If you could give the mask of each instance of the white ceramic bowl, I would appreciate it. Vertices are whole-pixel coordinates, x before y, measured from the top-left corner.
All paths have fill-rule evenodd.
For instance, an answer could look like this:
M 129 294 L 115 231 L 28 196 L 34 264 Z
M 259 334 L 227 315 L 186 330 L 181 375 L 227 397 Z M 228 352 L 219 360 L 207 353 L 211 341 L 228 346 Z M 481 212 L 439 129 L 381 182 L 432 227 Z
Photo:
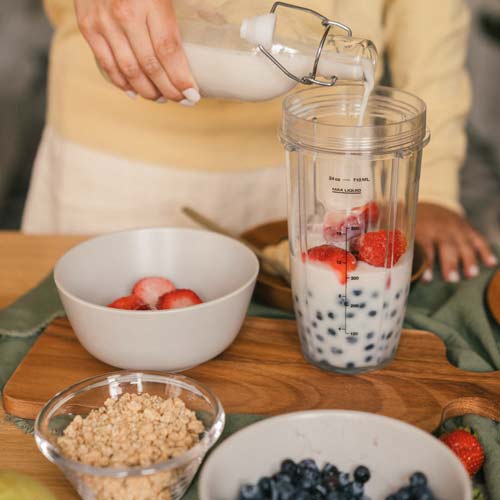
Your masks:
M 113 366 L 127 369 L 181 371 L 210 360 L 222 352 L 233 342 L 243 323 L 253 291 L 259 267 L 257 258 L 248 248 L 235 240 L 209 231 L 174 228 L 152 228 L 126 231 L 110 234 L 86 241 L 70 250 L 58 261 L 54 271 L 55 282 L 69 320 L 80 342 L 96 358 Z M 105 307 L 118 297 L 129 294 L 134 282 L 146 276 L 165 276 L 181 288 L 190 288 L 197 292 L 205 303 L 182 309 L 163 311 L 128 311 Z
M 332 410 L 323 410 L 286 414 L 261 421 L 242 430 L 225 440 L 210 456 L 202 469 L 198 489 L 200 500 L 234 500 L 238 498 L 239 488 L 246 483 L 255 483 L 261 476 L 270 476 L 278 471 L 282 460 L 289 457 L 298 462 L 305 458 L 314 458 L 321 467 L 327 460 L 346 472 L 352 472 L 357 465 L 365 465 L 370 468 L 372 476 L 365 489 L 366 495 L 373 500 L 382 500 L 408 483 L 409 476 L 417 470 L 425 473 L 436 497 L 440 499 L 471 500 L 472 496 L 470 481 L 464 468 L 456 457 L 445 445 L 428 433 L 401 421 L 369 413 Z

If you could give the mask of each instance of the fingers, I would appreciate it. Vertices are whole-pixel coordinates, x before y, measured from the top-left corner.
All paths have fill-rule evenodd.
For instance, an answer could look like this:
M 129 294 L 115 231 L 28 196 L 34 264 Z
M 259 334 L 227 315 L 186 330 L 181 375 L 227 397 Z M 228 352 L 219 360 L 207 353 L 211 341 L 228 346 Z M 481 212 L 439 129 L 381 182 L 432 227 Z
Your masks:
M 129 21 L 124 23 L 123 28 L 141 68 L 147 78 L 152 82 L 165 98 L 172 100 L 179 101 L 184 98 L 183 94 L 177 89 L 171 81 L 164 67 L 156 55 L 146 23 Z
M 470 239 L 466 235 L 461 237 L 457 238 L 456 246 L 458 250 L 462 264 L 463 272 L 464 276 L 468 278 L 473 278 L 479 274 L 479 268 L 475 249 L 472 244 Z
M 426 255 L 428 263 L 428 266 L 424 272 L 422 276 L 422 280 L 428 283 L 433 280 L 433 272 L 435 260 L 435 249 L 433 240 L 429 238 L 423 241 L 419 241 Z
M 171 1 L 145 0 L 141 1 L 121 0 L 75 0 L 76 13 L 79 27 L 90 46 L 100 67 L 116 86 L 130 94 L 132 90 L 147 99 L 164 102 L 168 99 L 178 101 L 182 104 L 191 106 L 200 100 L 200 95 L 183 49 L 174 9 Z
M 101 35 L 97 34 L 88 39 L 88 42 L 92 49 L 100 67 L 107 75 L 113 84 L 125 91 L 130 91 L 132 88 L 127 80 L 120 70 L 114 57 L 113 53 L 106 40 Z
M 161 94 L 157 87 L 144 73 L 141 66 L 124 33 L 121 29 L 106 11 L 100 13 L 99 22 L 99 27 L 100 31 L 107 41 L 118 64 L 119 69 L 134 90 L 144 98 L 152 100 L 156 100 L 160 98 Z
M 469 238 L 472 244 L 477 252 L 480 256 L 485 265 L 489 267 L 493 267 L 497 265 L 498 261 L 496 257 L 493 253 L 490 247 L 485 239 L 478 233 L 474 229 L 470 228 L 469 231 Z
M 153 49 L 161 65 L 168 76 L 169 80 L 176 89 L 182 94 L 183 98 L 182 104 L 189 105 L 193 105 L 199 101 L 200 97 L 197 86 L 192 75 L 189 64 L 181 44 L 181 39 L 172 4 L 169 2 L 162 2 L 159 6 L 158 10 L 153 13 L 149 13 L 147 17 L 147 24 L 152 42 Z
M 442 239 L 437 243 L 441 272 L 445 281 L 452 283 L 457 283 L 460 279 L 460 275 L 458 271 L 459 254 L 457 246 L 455 242 L 449 239 Z

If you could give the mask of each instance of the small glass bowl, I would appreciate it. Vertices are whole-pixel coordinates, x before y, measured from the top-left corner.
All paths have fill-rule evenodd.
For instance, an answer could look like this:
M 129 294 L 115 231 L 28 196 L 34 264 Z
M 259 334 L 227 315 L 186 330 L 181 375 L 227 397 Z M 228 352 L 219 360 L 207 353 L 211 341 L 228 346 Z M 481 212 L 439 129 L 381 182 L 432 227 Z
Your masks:
M 184 376 L 149 372 L 138 372 L 120 371 L 86 379 L 71 386 L 55 395 L 41 410 L 35 422 L 35 437 L 37 445 L 44 456 L 59 467 L 83 499 L 116 498 L 152 498 L 177 500 L 183 496 L 195 475 L 206 453 L 215 443 L 222 433 L 225 422 L 225 414 L 219 399 L 205 387 L 194 380 Z M 117 397 L 125 393 L 140 394 L 147 393 L 165 398 L 176 397 L 184 401 L 186 407 L 196 412 L 197 417 L 204 423 L 205 430 L 197 444 L 183 454 L 171 459 L 144 467 L 97 467 L 84 464 L 64 457 L 57 445 L 57 439 L 76 415 L 84 417 L 93 409 L 100 408 L 109 397 Z M 134 494 L 139 491 L 140 497 Z M 156 493 L 161 488 L 161 494 Z

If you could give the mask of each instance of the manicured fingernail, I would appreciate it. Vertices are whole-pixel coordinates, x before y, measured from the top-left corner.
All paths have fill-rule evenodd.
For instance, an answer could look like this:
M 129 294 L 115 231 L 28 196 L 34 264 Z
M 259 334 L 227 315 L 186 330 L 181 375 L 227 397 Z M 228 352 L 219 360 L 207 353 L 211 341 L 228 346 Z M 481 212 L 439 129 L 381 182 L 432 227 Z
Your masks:
M 201 97 L 198 91 L 194 88 L 190 88 L 183 91 L 183 94 L 185 98 L 195 104 L 199 101 L 200 101 Z
M 166 103 L 167 101 L 167 99 L 163 96 L 162 96 L 155 100 L 157 101 L 154 102 L 161 104 Z
M 125 92 L 128 97 L 134 100 L 137 98 L 137 93 L 133 91 L 129 90 Z
M 479 270 L 478 266 L 474 265 L 468 268 L 468 273 L 469 277 L 474 277 L 478 275 L 479 274 Z
M 187 99 L 183 99 L 185 100 L 182 100 L 178 103 L 184 106 L 191 107 L 195 106 L 196 103 Z
M 427 282 L 431 282 L 433 279 L 433 271 L 430 269 L 426 269 L 422 276 L 423 281 Z
M 494 256 L 492 255 L 488 257 L 487 261 L 488 265 L 495 266 L 498 264 L 498 259 Z
M 452 271 L 448 274 L 447 281 L 451 283 L 456 283 L 460 281 L 460 277 L 458 272 L 456 271 Z

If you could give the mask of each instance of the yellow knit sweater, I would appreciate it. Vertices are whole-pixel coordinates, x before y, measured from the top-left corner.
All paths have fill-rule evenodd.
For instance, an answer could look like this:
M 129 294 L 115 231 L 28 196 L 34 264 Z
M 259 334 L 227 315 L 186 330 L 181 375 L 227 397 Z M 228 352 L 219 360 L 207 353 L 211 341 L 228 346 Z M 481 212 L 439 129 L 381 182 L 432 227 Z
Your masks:
M 48 99 L 48 123 L 63 137 L 84 146 L 119 156 L 160 165 L 167 165 L 185 169 L 224 170 L 252 169 L 282 165 L 283 149 L 276 137 L 281 117 L 281 99 L 258 103 L 250 103 L 204 99 L 195 108 L 186 108 L 173 103 L 161 105 L 139 99 L 134 101 L 105 81 L 98 71 L 92 54 L 77 28 L 72 0 L 45 0 L 46 10 L 56 29 L 51 50 Z M 380 53 L 387 52 L 393 85 L 422 97 L 428 107 L 428 122 L 432 135 L 431 143 L 425 151 L 421 178 L 420 199 L 439 203 L 460 211 L 458 199 L 458 173 L 465 151 L 464 123 L 470 104 L 469 82 L 464 65 L 468 27 L 468 12 L 463 0 L 303 0 L 297 1 L 351 26 L 355 35 L 373 40 Z M 382 69 L 379 64 L 377 79 Z M 216 4 L 221 0 L 209 0 Z

